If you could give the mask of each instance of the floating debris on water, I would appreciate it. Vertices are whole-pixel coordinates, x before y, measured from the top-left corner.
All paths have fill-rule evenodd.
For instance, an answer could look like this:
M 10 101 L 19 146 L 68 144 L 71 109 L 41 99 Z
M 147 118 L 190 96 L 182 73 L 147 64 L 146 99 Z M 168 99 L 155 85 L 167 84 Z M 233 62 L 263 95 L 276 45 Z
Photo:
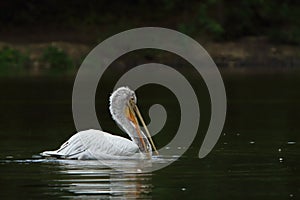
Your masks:
M 281 156 L 279 159 L 279 162 L 283 162 L 283 158 Z
M 180 148 L 182 147 L 177 147 L 178 150 L 182 149 Z
M 255 141 L 251 141 L 248 143 L 252 144 L 255 144 Z
M 184 187 L 180 189 L 183 191 L 186 191 L 186 188 Z
M 223 133 L 223 136 L 227 135 L 225 134 L 227 133 Z
M 5 159 L 13 159 L 13 156 L 9 155 L 5 157 L 7 158 Z
M 42 156 L 38 155 L 32 155 L 32 158 L 38 159 L 43 157 Z
M 279 147 L 278 152 L 281 152 L 283 150 L 280 148 Z
M 169 147 L 165 147 L 166 150 L 167 148 L 167 150 L 171 148 Z
M 222 144 L 226 145 L 229 143 L 225 142 Z
M 287 144 L 289 145 L 293 145 L 297 143 L 294 141 L 288 141 Z
M 236 136 L 240 136 L 240 133 L 237 133 Z
M 288 195 L 292 198 L 294 195 L 292 194 Z

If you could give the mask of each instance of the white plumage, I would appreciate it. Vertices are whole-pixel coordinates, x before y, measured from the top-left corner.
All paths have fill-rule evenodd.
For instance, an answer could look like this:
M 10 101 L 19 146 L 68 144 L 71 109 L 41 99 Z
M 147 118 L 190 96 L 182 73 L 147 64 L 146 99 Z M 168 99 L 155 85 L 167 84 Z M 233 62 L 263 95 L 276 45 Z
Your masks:
M 123 157 L 127 157 L 138 156 L 139 152 L 138 146 L 133 142 L 125 138 L 107 133 L 102 131 L 90 129 L 90 130 L 83 131 L 79 132 L 74 135 L 67 141 L 63 144 L 61 146 L 58 150 L 52 151 L 46 151 L 41 154 L 44 156 L 53 156 L 68 159 L 78 159 L 82 160 L 93 159 L 119 159 Z
M 140 114 L 136 105 L 136 97 L 133 91 L 126 87 L 121 87 L 112 94 L 110 98 L 110 110 L 112 117 L 126 133 L 130 136 L 131 140 L 104 132 L 99 130 L 94 130 L 92 129 L 79 132 L 74 135 L 62 145 L 58 150 L 41 152 L 41 155 L 47 157 L 56 157 L 66 159 L 78 159 L 82 160 L 99 159 L 121 159 L 144 158 L 149 158 L 152 154 L 152 148 L 147 138 L 142 131 L 141 131 L 135 114 L 137 114 L 144 125 L 144 122 Z M 144 130 L 148 131 L 146 126 Z

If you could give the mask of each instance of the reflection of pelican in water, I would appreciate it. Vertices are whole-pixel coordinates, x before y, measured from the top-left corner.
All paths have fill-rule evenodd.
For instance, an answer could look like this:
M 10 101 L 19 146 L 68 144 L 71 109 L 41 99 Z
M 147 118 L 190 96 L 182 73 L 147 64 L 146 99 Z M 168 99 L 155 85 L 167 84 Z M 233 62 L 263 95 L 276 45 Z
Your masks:
M 113 135 L 99 130 L 88 130 L 79 132 L 74 135 L 57 150 L 53 151 L 46 151 L 40 154 L 42 155 L 70 159 L 123 159 L 135 157 L 140 158 L 144 158 L 146 154 L 147 158 L 151 158 L 152 152 L 151 146 L 147 138 L 141 130 L 136 115 L 137 115 L 143 125 L 153 147 L 157 154 L 156 148 L 152 140 L 149 132 L 147 128 L 136 104 L 137 99 L 134 92 L 127 87 L 121 87 L 112 93 L 110 100 L 110 107 L 109 107 L 112 117 L 125 132 L 130 136 L 131 140 L 118 136 Z
M 152 187 L 151 183 L 152 175 L 151 173 L 136 173 L 141 166 L 143 162 L 152 162 L 148 160 L 128 160 L 125 163 L 121 160 L 114 160 L 112 164 L 115 165 L 122 166 L 126 172 L 122 170 L 115 170 L 102 165 L 97 161 L 59 160 L 58 165 L 54 168 L 58 174 L 52 184 L 54 188 L 58 189 L 58 193 L 64 192 L 61 197 L 71 199 L 151 199 L 151 193 Z

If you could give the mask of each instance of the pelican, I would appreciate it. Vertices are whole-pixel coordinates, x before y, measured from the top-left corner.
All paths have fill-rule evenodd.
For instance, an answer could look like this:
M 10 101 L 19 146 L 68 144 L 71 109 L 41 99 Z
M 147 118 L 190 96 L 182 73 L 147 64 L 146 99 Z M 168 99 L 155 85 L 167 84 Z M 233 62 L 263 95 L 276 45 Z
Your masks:
M 56 157 L 64 159 L 92 160 L 99 159 L 117 159 L 140 158 L 151 158 L 152 154 L 152 145 L 155 152 L 158 153 L 143 119 L 136 104 L 137 100 L 135 92 L 126 87 L 120 87 L 111 94 L 110 99 L 110 104 L 109 109 L 113 119 L 129 136 L 131 140 L 102 131 L 92 129 L 78 132 L 60 146 L 58 150 L 41 152 L 41 155 L 45 157 Z M 148 140 L 146 136 L 140 128 L 138 118 L 142 124 L 149 138 Z M 152 144 L 150 145 L 149 140 Z

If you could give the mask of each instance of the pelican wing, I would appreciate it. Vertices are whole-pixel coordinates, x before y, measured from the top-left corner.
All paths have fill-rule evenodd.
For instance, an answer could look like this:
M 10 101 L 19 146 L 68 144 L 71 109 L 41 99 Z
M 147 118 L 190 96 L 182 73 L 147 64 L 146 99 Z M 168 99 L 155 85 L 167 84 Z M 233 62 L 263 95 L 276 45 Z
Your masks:
M 138 146 L 132 141 L 122 137 L 113 135 L 102 131 L 90 129 L 92 130 L 88 130 L 79 132 L 74 135 L 67 141 L 63 144 L 61 146 L 58 150 L 52 151 L 46 151 L 40 154 L 43 156 L 49 156 L 62 158 L 75 159 L 85 160 L 86 159 L 114 159 L 127 158 L 134 155 L 139 152 Z

